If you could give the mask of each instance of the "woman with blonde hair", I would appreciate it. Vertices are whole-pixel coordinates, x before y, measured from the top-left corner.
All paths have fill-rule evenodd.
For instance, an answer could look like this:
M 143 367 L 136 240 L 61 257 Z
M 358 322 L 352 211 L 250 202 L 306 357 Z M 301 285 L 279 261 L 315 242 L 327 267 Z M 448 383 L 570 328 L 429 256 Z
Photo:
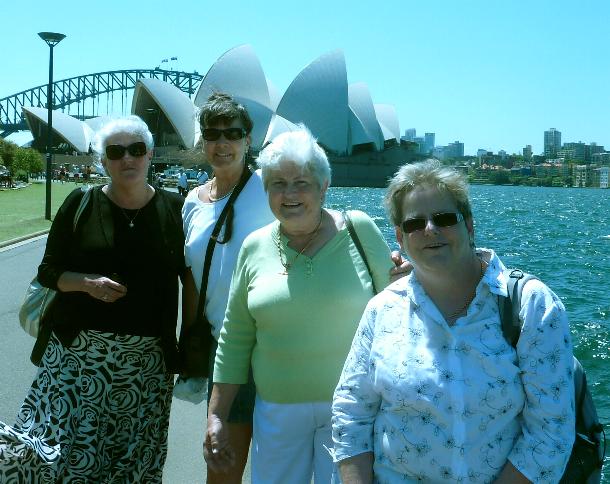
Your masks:
M 344 483 L 389 482 L 454 482 L 493 483 L 559 482 L 574 442 L 574 404 L 572 348 L 567 317 L 562 301 L 540 280 L 531 280 L 524 285 L 520 316 L 524 323 L 516 349 L 503 336 L 498 303 L 499 296 L 507 296 L 506 269 L 494 251 L 474 246 L 474 222 L 466 181 L 457 171 L 432 160 L 403 166 L 389 184 L 385 201 L 399 243 L 415 267 L 410 275 L 394 283 L 370 301 L 362 317 L 333 399 L 333 435 L 335 454 Z

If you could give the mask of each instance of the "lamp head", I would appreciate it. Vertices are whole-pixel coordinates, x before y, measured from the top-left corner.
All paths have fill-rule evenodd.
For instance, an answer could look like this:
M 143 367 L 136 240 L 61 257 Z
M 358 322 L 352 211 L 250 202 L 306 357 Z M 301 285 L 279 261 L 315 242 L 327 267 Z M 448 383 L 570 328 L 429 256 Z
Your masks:
M 50 32 L 39 32 L 38 34 L 40 38 L 41 38 L 51 47 L 55 46 L 56 45 L 67 36 L 63 35 L 65 34 Z

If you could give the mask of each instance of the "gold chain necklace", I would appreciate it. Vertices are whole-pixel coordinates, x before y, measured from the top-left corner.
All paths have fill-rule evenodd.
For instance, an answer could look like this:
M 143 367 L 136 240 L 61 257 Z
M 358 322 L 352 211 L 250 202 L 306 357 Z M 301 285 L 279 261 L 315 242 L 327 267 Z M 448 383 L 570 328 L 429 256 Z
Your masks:
M 305 251 L 311 244 L 316 237 L 318 233 L 321 226 L 322 220 L 322 214 L 321 212 L 319 221 L 316 227 L 309 238 L 306 243 L 291 262 L 289 262 L 288 257 L 283 247 L 281 240 L 280 229 L 279 224 L 277 230 L 277 236 L 275 241 L 278 250 L 279 258 L 281 263 L 285 270 L 279 274 L 282 275 L 288 275 L 288 272 L 298 259 Z
M 472 295 L 467 298 L 464 304 L 460 308 L 448 315 L 446 319 L 449 325 L 453 325 L 459 317 L 467 308 L 474 299 L 476 295 L 476 286 L 475 289 L 472 294 Z M 479 257 L 479 281 L 483 274 L 483 261 Z M 478 286 L 478 280 L 477 283 Z

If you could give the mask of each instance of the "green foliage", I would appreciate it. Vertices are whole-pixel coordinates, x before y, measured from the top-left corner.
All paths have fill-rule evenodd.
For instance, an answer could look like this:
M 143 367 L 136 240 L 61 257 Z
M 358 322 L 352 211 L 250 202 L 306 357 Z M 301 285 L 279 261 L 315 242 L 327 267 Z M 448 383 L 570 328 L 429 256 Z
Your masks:
M 10 142 L 0 138 L 0 158 L 2 158 L 4 165 L 13 173 L 12 167 L 16 151 L 17 151 L 18 147 L 15 143 Z
M 27 182 L 29 174 L 43 171 L 44 165 L 42 155 L 35 150 L 30 148 L 20 148 L 18 147 L 15 152 L 12 167 L 12 173 L 16 178 Z
M 497 185 L 508 184 L 510 181 L 508 172 L 504 170 L 493 170 L 489 175 L 489 181 L 494 184 Z
M 45 166 L 45 162 L 43 157 L 38 151 L 34 149 L 29 148 L 27 149 L 28 155 L 28 159 L 29 173 L 38 173 L 44 171 Z

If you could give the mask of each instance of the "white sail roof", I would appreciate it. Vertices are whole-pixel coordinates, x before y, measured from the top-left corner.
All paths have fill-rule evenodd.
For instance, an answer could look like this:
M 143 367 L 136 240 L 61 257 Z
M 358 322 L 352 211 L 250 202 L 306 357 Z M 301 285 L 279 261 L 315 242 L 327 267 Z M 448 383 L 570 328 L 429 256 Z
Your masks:
M 73 117 L 60 111 L 53 110 L 52 130 L 67 143 L 80 153 L 87 153 L 94 136 L 94 132 L 88 125 Z M 32 135 L 36 138 L 39 132 L 36 125 L 40 124 L 46 127 L 48 122 L 48 112 L 46 108 L 32 107 L 23 106 L 22 108 Z
M 304 123 L 324 146 L 338 153 L 346 153 L 348 149 L 348 96 L 347 75 L 344 55 L 341 50 L 336 50 L 319 57 L 304 68 L 295 78 L 284 94 L 277 108 L 277 114 L 294 123 Z

